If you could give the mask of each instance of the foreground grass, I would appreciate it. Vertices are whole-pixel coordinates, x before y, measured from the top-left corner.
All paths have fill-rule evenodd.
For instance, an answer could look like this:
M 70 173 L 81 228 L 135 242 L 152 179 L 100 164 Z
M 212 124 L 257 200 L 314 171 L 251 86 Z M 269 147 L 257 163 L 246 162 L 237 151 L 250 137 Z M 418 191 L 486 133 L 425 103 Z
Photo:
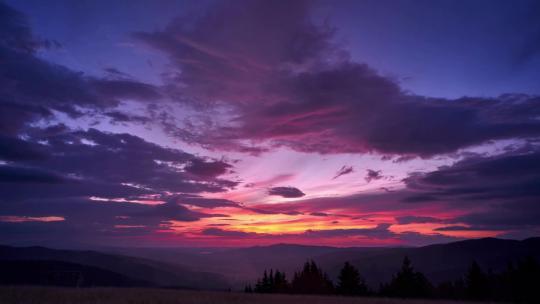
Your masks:
M 397 303 L 404 304 L 426 304 L 431 303 L 442 304 L 459 303 L 450 301 L 410 300 L 375 298 L 355 298 L 328 296 L 274 295 L 248 294 L 231 292 L 188 291 L 163 289 L 128 288 L 88 288 L 80 289 L 44 287 L 0 287 L 0 303 L 5 304 L 91 304 L 198 304 L 245 304 L 249 303 L 272 304 L 389 304 Z

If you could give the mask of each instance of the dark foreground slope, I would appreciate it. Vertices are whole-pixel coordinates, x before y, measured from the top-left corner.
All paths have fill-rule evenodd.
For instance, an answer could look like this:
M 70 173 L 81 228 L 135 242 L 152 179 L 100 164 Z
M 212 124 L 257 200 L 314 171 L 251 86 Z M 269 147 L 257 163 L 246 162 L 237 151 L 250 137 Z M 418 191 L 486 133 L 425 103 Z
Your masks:
M 62 262 L 81 266 L 86 266 L 114 273 L 126 278 L 126 283 L 118 286 L 134 286 L 147 285 L 167 287 L 177 287 L 199 289 L 219 289 L 224 290 L 229 287 L 225 279 L 216 274 L 205 272 L 196 272 L 175 264 L 159 262 L 147 259 L 102 253 L 93 251 L 60 250 L 41 247 L 20 247 L 0 246 L 0 260 L 5 264 L 11 264 L 30 269 L 27 263 L 49 261 Z M 49 267 L 49 273 L 57 273 L 56 268 L 61 268 L 60 264 L 48 263 L 41 263 L 42 267 Z M 14 276 L 17 271 L 14 267 L 8 268 Z M 14 264 L 15 260 L 20 262 Z
M 8 261 L 4 260 L 0 262 L 0 285 L 21 285 L 26 286 L 30 285 L 51 286 L 80 287 L 92 287 L 96 286 L 105 287 L 130 287 L 134 286 L 147 287 L 152 286 L 151 282 L 135 280 L 123 275 L 110 271 L 95 267 L 59 261 L 35 260 L 16 260 Z
M 341 297 L 325 296 L 280 295 L 215 292 L 168 290 L 161 289 L 109 288 L 104 289 L 92 288 L 75 289 L 47 288 L 0 287 L 0 303 L 7 304 L 33 303 L 48 304 L 69 304 L 73 303 L 82 304 L 166 304 L 248 304 L 256 303 L 261 304 L 431 304 L 462 303 L 449 301 L 411 300 L 375 298 Z

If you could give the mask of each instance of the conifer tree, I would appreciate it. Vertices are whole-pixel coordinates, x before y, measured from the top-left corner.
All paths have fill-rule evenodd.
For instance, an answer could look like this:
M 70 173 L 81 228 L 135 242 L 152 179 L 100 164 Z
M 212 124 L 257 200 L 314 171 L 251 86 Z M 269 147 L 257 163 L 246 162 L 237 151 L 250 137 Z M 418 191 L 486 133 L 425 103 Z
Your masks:
M 426 298 L 431 296 L 432 292 L 432 286 L 425 276 L 422 273 L 414 271 L 410 259 L 406 256 L 403 261 L 401 269 L 394 277 L 389 285 L 384 285 L 381 290 L 381 293 L 387 296 L 401 297 L 404 298 Z
M 467 273 L 466 278 L 466 289 L 467 297 L 474 300 L 481 300 L 489 298 L 489 283 L 487 275 L 483 271 L 476 261 L 473 261 Z
M 294 278 L 292 284 L 292 292 L 296 293 L 305 294 L 329 294 L 333 292 L 333 284 L 331 280 L 329 280 L 326 274 L 321 271 L 318 267 L 313 260 L 305 263 L 302 271 L 298 273 L 295 273 Z
M 358 270 L 352 265 L 348 262 L 346 262 L 340 272 L 338 279 L 338 284 L 336 290 L 339 294 L 346 295 L 365 295 L 368 293 L 368 289 L 365 283 L 361 277 Z

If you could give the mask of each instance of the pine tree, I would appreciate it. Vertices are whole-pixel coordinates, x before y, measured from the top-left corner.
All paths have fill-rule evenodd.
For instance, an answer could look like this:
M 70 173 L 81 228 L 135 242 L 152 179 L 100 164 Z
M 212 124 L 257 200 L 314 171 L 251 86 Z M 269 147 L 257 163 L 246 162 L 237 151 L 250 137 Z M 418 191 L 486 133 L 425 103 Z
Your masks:
M 269 293 L 271 290 L 270 278 L 269 278 L 267 270 L 264 270 L 263 276 L 262 279 L 260 279 L 258 280 L 255 288 L 255 292 L 260 293 Z
M 276 270 L 274 277 L 274 281 L 273 292 L 280 293 L 287 293 L 289 290 L 289 284 L 286 278 L 285 273 L 279 272 L 279 270 Z
M 257 281 L 257 283 L 255 286 L 254 292 L 261 293 L 284 293 L 288 292 L 290 288 L 285 276 L 285 273 L 283 273 L 278 270 L 275 271 L 271 268 L 270 271 L 264 270 L 263 277 Z
M 486 275 L 475 260 L 470 267 L 466 276 L 466 289 L 467 297 L 474 300 L 481 300 L 489 298 L 489 283 L 487 275 Z
M 296 293 L 305 294 L 329 294 L 333 292 L 333 284 L 331 280 L 329 280 L 326 274 L 321 271 L 318 267 L 313 260 L 305 263 L 302 271 L 295 273 L 294 278 L 292 284 L 292 292 Z
M 403 261 L 401 269 L 394 277 L 389 285 L 384 285 L 381 289 L 381 293 L 388 296 L 407 298 L 426 298 L 432 296 L 432 286 L 425 276 L 422 273 L 414 271 L 411 262 L 407 256 L 406 256 Z
M 365 295 L 368 293 L 368 289 L 365 283 L 361 277 L 358 270 L 348 262 L 346 262 L 340 272 L 338 279 L 337 292 L 343 295 Z

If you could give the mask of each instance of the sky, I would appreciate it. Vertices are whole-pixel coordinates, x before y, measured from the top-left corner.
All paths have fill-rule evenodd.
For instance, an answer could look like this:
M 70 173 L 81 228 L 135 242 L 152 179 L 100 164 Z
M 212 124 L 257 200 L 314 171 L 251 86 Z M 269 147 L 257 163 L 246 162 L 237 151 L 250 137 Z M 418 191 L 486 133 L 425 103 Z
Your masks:
M 227 247 L 289 243 L 338 246 L 415 246 L 481 237 L 524 238 L 540 235 L 540 7 L 538 1 L 405 1 L 93 1 L 8 1 L 0 2 L 0 240 L 2 244 L 77 247 L 108 246 Z

